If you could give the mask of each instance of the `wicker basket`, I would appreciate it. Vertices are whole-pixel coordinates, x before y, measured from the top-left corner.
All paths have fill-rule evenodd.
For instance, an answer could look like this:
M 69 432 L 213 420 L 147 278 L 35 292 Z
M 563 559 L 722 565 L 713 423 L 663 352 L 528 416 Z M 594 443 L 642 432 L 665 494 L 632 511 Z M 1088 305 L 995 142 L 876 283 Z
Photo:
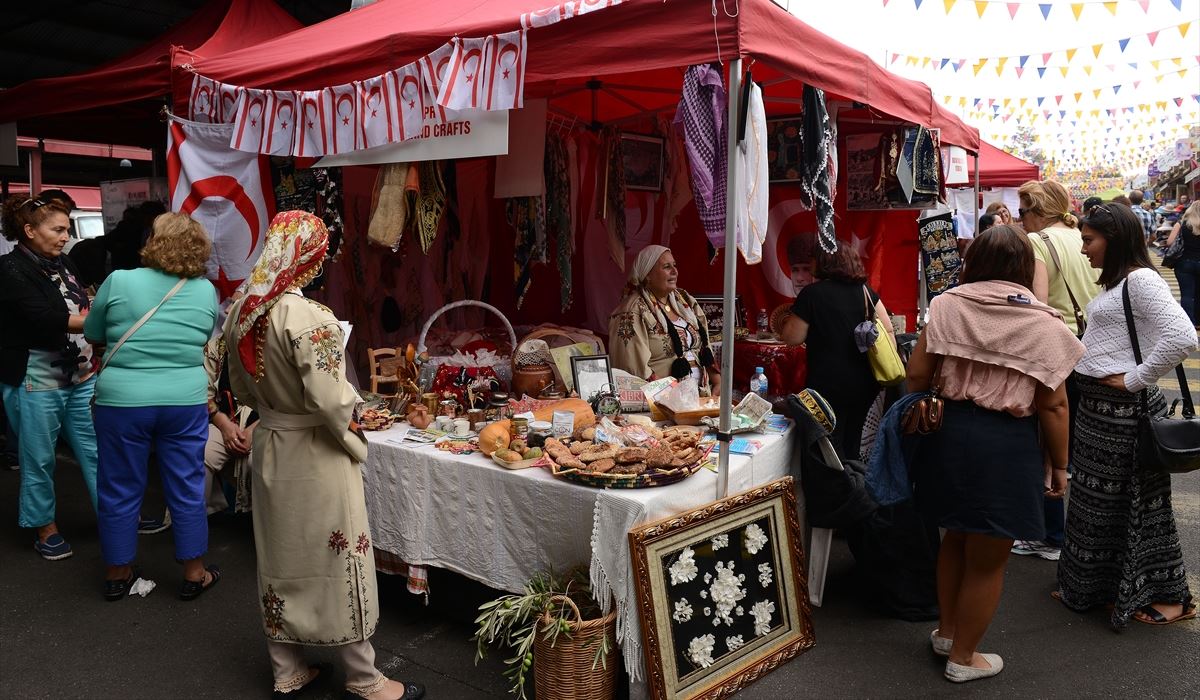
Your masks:
M 562 595 L 551 598 L 551 603 L 560 603 L 574 612 L 577 621 L 569 624 L 569 634 L 560 634 L 553 644 L 539 631 L 536 635 L 533 666 L 535 681 L 535 697 L 539 700 L 605 700 L 614 696 L 618 656 L 614 653 L 616 649 L 616 606 L 602 618 L 584 621 L 578 608 L 570 598 Z M 603 661 L 593 667 L 596 651 L 604 636 L 608 638 L 609 650 Z M 548 611 L 542 618 L 543 623 L 551 620 Z

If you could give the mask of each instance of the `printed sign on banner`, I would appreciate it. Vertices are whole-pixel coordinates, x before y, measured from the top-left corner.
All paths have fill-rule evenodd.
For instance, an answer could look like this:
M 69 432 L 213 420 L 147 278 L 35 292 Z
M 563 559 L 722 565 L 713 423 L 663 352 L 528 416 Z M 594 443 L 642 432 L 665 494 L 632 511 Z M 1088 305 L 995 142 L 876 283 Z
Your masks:
M 968 168 L 968 156 L 966 150 L 957 146 L 950 146 L 942 148 L 943 158 L 944 182 L 947 186 L 969 183 L 970 179 Z
M 106 181 L 99 182 L 101 198 L 101 207 L 105 231 L 111 231 L 121 220 L 126 208 L 138 206 L 148 201 L 158 201 L 166 207 L 169 203 L 166 178 L 135 178 L 126 180 Z
M 429 106 L 426 113 L 432 118 L 425 122 L 420 136 L 406 141 L 386 144 L 364 150 L 324 156 L 313 167 L 323 167 L 453 159 L 499 155 L 508 153 L 509 111 L 465 110 L 461 112 L 446 112 L 455 118 L 443 124 L 437 116 L 441 108 Z

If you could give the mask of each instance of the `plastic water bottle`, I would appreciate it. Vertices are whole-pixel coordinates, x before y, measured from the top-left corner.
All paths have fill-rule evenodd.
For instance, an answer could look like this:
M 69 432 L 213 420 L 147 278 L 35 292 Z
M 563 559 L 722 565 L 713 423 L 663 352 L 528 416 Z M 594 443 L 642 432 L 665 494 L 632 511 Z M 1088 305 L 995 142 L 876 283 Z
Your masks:
M 766 309 L 759 309 L 756 320 L 756 329 L 759 339 L 768 339 L 771 335 L 769 324 L 769 317 Z
M 763 367 L 756 367 L 754 375 L 750 378 L 750 391 L 764 398 L 768 390 L 768 380 L 765 375 Z

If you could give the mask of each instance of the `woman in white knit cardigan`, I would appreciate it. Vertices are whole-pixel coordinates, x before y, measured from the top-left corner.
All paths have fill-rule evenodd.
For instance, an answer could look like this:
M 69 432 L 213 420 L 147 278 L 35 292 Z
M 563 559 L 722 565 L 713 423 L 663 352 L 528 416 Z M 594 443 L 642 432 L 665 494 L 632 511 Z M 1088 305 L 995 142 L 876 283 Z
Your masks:
M 1140 470 L 1135 455 L 1141 392 L 1145 392 L 1150 414 L 1165 415 L 1166 401 L 1154 382 L 1172 371 L 1197 345 L 1197 336 L 1193 325 L 1149 259 L 1139 218 L 1126 205 L 1110 203 L 1096 206 L 1083 221 L 1084 254 L 1101 273 L 1099 282 L 1104 290 L 1087 305 L 1088 325 L 1083 339 L 1086 353 L 1075 368 L 1082 397 L 1076 422 L 1072 458 L 1074 472 L 1066 521 L 1066 539 L 1059 564 L 1057 598 L 1076 611 L 1111 604 L 1111 625 L 1121 630 L 1131 618 L 1150 624 L 1165 624 L 1196 617 L 1171 502 L 1170 474 Z M 1135 359 L 1122 296 L 1128 292 L 1142 360 Z

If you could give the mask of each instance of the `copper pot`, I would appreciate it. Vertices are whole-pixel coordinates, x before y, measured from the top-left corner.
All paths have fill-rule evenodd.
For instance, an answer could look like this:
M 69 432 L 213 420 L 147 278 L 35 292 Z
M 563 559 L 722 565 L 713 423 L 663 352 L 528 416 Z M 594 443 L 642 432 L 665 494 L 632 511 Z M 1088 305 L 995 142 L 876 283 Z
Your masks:
M 545 388 L 554 384 L 555 378 L 552 368 L 547 364 L 542 363 L 514 368 L 512 383 L 513 395 L 519 398 L 523 395 L 538 397 Z

